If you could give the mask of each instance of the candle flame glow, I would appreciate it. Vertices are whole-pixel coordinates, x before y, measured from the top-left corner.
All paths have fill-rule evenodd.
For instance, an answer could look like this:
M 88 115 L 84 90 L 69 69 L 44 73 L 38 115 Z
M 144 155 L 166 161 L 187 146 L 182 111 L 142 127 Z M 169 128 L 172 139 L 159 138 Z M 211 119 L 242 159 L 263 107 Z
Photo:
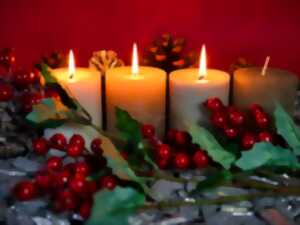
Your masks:
M 132 65 L 131 70 L 133 75 L 136 76 L 139 72 L 138 57 L 137 44 L 135 43 L 134 42 L 133 47 L 132 63 Z
M 72 50 L 70 50 L 69 55 L 69 63 L 68 67 L 69 65 L 68 69 L 69 77 L 70 80 L 74 78 L 75 72 L 76 71 L 75 66 L 75 62 L 74 55 Z
M 266 74 L 267 69 L 270 61 L 270 56 L 267 56 L 263 67 L 261 73 L 262 76 L 265 76 Z
M 199 78 L 200 80 L 205 78 L 207 74 L 207 69 L 206 54 L 206 50 L 205 45 L 202 45 L 200 57 L 199 70 Z

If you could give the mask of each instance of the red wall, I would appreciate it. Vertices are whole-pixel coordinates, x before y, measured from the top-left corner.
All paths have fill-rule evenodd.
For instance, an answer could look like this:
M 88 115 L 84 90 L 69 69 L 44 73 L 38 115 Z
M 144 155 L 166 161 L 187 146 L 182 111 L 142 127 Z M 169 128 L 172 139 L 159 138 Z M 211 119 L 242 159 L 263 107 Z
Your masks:
M 227 69 L 231 63 L 239 56 L 244 56 L 257 63 L 262 64 L 266 55 L 272 55 L 271 64 L 276 66 L 294 71 L 300 75 L 300 0 L 294 0 L 160 0 L 84 0 L 0 0 L 0 46 L 11 46 L 16 48 L 18 64 L 29 65 L 38 59 L 44 53 L 48 53 L 56 49 L 66 50 L 74 47 L 80 64 L 86 64 L 89 57 L 94 50 L 107 49 L 115 49 L 122 57 L 127 58 L 130 54 L 132 42 L 137 41 L 141 48 L 160 32 L 167 32 L 187 38 L 190 48 L 198 49 L 202 43 L 206 43 L 209 59 L 209 66 Z

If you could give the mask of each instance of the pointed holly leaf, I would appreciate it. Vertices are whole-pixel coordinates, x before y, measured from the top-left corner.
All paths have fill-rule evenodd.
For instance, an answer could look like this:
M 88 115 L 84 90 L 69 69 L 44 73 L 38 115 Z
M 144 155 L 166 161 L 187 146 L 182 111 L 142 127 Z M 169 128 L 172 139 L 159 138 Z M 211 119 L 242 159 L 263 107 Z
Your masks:
M 65 121 L 68 119 L 71 114 L 70 110 L 64 105 L 59 101 L 52 98 L 45 98 L 47 99 L 43 99 L 40 103 L 33 106 L 33 110 L 26 116 L 26 118 L 30 123 L 35 124 L 39 124 L 44 123 L 44 124 L 50 121 Z
M 288 144 L 293 150 L 296 155 L 299 156 L 300 154 L 300 133 L 299 129 L 296 125 L 293 120 L 287 112 L 283 109 L 281 105 L 277 104 L 276 109 L 274 113 L 275 122 L 278 134 L 280 134 L 285 140 Z
M 235 161 L 235 156 L 233 153 L 229 152 L 223 148 L 211 133 L 206 129 L 202 127 L 200 127 L 196 125 L 192 125 L 189 130 L 190 133 L 192 137 L 193 143 L 197 144 L 206 151 L 209 156 L 216 162 L 222 165 L 225 169 L 229 169 L 234 161 Z
M 279 146 L 275 146 L 269 143 L 263 142 L 255 144 L 253 148 L 247 151 L 243 151 L 240 159 L 236 162 L 236 166 L 244 170 L 252 170 L 264 166 L 272 166 L 285 167 L 293 169 L 299 169 L 300 165 L 296 156 L 288 149 L 283 148 Z
M 116 187 L 113 191 L 105 190 L 98 192 L 94 197 L 94 203 L 90 217 L 86 223 L 88 225 L 129 225 L 129 217 L 135 213 L 136 213 L 139 208 L 144 205 L 145 201 L 145 196 L 132 188 L 126 188 Z

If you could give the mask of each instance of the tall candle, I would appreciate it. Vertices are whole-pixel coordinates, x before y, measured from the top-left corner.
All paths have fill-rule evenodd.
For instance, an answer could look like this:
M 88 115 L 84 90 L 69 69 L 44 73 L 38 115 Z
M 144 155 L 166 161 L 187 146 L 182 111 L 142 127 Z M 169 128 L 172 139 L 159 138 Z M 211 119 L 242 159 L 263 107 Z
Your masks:
M 202 46 L 201 57 L 199 69 L 193 68 L 177 70 L 170 74 L 170 81 L 171 121 L 171 128 L 186 130 L 192 124 L 200 124 L 206 126 L 208 123 L 208 116 L 202 104 L 206 99 L 213 97 L 217 97 L 221 99 L 225 105 L 228 103 L 229 95 L 229 84 L 230 78 L 228 73 L 219 70 L 211 69 L 206 69 L 206 57 L 205 46 Z
M 61 68 L 52 70 L 52 74 L 69 89 L 70 92 L 87 111 L 91 115 L 93 123 L 98 126 L 102 127 L 102 118 L 101 95 L 101 82 L 100 75 L 98 71 L 87 68 L 75 68 L 74 57 L 71 50 L 69 60 L 69 68 Z
M 271 68 L 266 69 L 264 75 L 262 74 L 263 70 L 259 67 L 253 67 L 249 68 L 238 69 L 234 74 L 233 104 L 238 107 L 242 108 L 246 108 L 255 103 L 262 105 L 266 112 L 271 113 L 274 111 L 276 102 L 279 102 L 289 113 L 293 113 L 296 95 L 298 84 L 298 79 L 296 75 L 287 71 L 279 69 Z
M 156 129 L 160 136 L 164 132 L 165 116 L 165 111 L 166 73 L 161 69 L 150 67 L 138 67 L 138 61 L 136 45 L 134 45 L 133 58 L 132 67 L 119 67 L 108 70 L 106 74 L 106 86 L 107 108 L 107 123 L 108 131 L 112 132 L 116 132 L 116 124 L 115 109 L 118 107 L 127 111 L 136 119 L 142 123 L 152 124 Z

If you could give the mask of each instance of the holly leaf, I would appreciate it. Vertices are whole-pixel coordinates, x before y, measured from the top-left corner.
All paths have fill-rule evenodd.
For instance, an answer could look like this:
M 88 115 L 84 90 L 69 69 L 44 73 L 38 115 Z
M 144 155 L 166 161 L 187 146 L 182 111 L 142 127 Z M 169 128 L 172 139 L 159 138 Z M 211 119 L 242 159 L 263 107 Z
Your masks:
M 88 225 L 129 225 L 129 217 L 135 213 L 136 213 L 139 208 L 144 205 L 145 201 L 145 196 L 132 188 L 126 188 L 116 187 L 113 191 L 105 190 L 98 192 L 94 197 L 94 203 L 90 217 L 86 223 Z
M 200 127 L 196 125 L 192 125 L 189 130 L 190 133 L 192 137 L 193 143 L 197 144 L 206 151 L 209 156 L 216 162 L 222 165 L 225 169 L 229 169 L 234 161 L 235 161 L 235 156 L 233 153 L 229 152 L 223 148 L 211 133 L 206 129 L 202 127 Z
M 300 155 L 300 132 L 298 128 L 289 114 L 285 111 L 281 105 L 277 104 L 276 109 L 274 113 L 275 122 L 278 134 L 280 134 L 285 140 L 292 149 L 294 153 L 298 156 Z
M 50 122 L 61 122 L 65 121 L 70 117 L 71 113 L 69 109 L 58 100 L 57 100 L 50 98 L 45 98 L 47 99 L 43 99 L 40 103 L 33 106 L 33 110 L 26 116 L 27 121 L 34 124 L 45 124 Z
M 253 148 L 247 151 L 243 151 L 240 159 L 235 162 L 236 166 L 243 170 L 252 170 L 264 166 L 272 166 L 285 167 L 293 169 L 299 169 L 300 165 L 296 156 L 288 149 L 283 148 L 279 146 L 275 146 L 269 143 L 263 142 L 255 144 Z
M 57 79 L 53 76 L 52 75 L 47 64 L 43 63 L 41 64 L 40 65 L 40 71 L 47 84 L 52 83 L 58 83 Z
M 116 107 L 116 115 L 117 121 L 116 126 L 121 133 L 122 136 L 128 141 L 136 143 L 140 143 L 142 140 L 142 135 L 139 122 L 132 117 L 130 115 L 127 111 L 120 109 L 122 108 Z

